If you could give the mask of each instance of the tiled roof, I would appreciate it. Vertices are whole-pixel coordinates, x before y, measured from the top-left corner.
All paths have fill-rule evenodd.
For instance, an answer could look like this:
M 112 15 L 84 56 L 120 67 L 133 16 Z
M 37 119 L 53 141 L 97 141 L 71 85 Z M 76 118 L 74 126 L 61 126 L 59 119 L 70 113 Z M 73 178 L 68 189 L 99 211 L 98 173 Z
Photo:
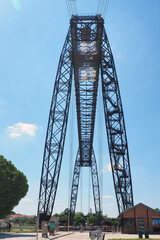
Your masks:
M 19 214 L 13 214 L 15 215 L 11 215 L 10 214 L 9 219 L 21 218 L 25 218 L 34 219 L 35 217 L 36 216 L 31 216 Z

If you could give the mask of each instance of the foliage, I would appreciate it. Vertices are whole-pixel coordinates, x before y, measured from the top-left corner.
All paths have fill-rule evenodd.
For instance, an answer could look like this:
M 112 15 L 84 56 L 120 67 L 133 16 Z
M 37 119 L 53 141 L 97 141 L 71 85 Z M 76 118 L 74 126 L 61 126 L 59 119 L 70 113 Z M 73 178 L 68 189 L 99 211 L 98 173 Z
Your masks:
M 1 154 L 0 157 L 0 218 L 4 218 L 5 216 L 10 214 L 12 210 L 26 194 L 28 190 L 28 186 L 26 176 L 21 172 L 13 165 L 11 161 L 7 161 Z
M 25 223 L 25 224 L 30 225 L 35 225 L 36 224 L 36 220 L 32 219 L 28 219 Z
M 160 213 L 160 209 L 159 208 L 155 208 L 156 211 Z
M 61 215 L 60 217 L 60 221 L 61 225 L 66 226 L 68 225 L 68 215 Z
M 84 217 L 84 214 L 81 212 L 76 212 L 78 213 L 74 213 L 79 215 L 83 217 Z
M 116 219 L 112 218 L 104 218 L 103 220 L 103 224 L 109 226 L 118 226 L 119 224 L 119 223 Z
M 60 224 L 64 226 L 67 226 L 68 224 L 68 217 L 69 209 L 67 208 L 62 212 L 61 213 L 59 216 L 60 218 Z M 54 214 L 54 216 L 55 216 L 55 215 Z
M 63 215 L 68 215 L 69 211 L 69 209 L 67 208 L 60 214 Z
M 76 226 L 80 226 L 82 223 L 84 226 L 85 222 L 85 218 L 81 215 L 83 214 L 75 214 L 73 221 L 73 225 Z
M 61 215 L 62 214 L 56 213 L 52 216 L 55 217 L 60 217 Z
M 114 219 L 113 224 L 114 226 L 118 226 L 119 225 L 119 221 L 115 220 Z
M 91 207 L 90 209 L 89 207 L 88 216 L 92 216 L 93 215 Z
M 15 215 L 16 213 L 13 211 L 10 212 L 11 215 Z
M 15 218 L 14 223 L 19 224 L 21 221 L 19 218 Z
M 94 216 L 89 216 L 86 221 L 87 224 L 89 225 L 93 224 L 91 225 L 97 225 L 98 224 L 97 221 L 97 217 L 93 215 Z
M 114 218 L 105 218 L 102 216 L 98 219 L 96 215 L 92 213 L 92 209 L 90 209 L 87 215 L 85 215 L 81 212 L 76 212 L 73 221 L 73 225 L 76 226 L 80 226 L 81 224 L 85 225 L 86 224 L 91 225 L 95 225 L 95 226 L 99 225 L 99 222 L 104 225 L 111 226 L 118 226 L 119 224 L 119 222 Z M 60 225 L 67 226 L 68 224 L 68 215 L 69 209 L 67 208 L 62 212 L 60 214 L 56 213 L 52 216 L 56 217 L 60 217 Z
M 18 217 L 11 221 L 13 222 L 13 223 L 21 225 L 36 225 L 36 216 L 32 219 L 30 219 L 26 217 L 20 218 Z

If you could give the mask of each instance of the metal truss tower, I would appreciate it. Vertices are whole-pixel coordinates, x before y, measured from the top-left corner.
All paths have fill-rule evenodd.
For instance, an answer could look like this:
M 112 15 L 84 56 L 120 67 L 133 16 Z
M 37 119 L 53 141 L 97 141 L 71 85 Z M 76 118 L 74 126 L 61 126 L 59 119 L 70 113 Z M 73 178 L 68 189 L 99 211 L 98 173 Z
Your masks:
M 97 93 L 99 81 L 99 76 L 101 76 L 102 91 L 104 108 L 105 121 L 113 178 L 116 197 L 119 213 L 133 206 L 133 200 L 132 185 L 129 158 L 127 140 L 121 99 L 117 76 L 113 57 L 105 29 L 104 28 L 104 20 L 100 15 L 92 16 L 76 16 L 71 17 L 70 26 L 62 51 L 59 62 L 55 83 L 51 105 L 46 138 L 44 152 L 40 187 L 38 211 L 40 223 L 43 220 L 49 221 L 52 213 L 55 200 L 62 160 L 67 125 L 70 101 L 72 80 L 74 76 L 78 130 L 79 146 L 75 162 L 71 192 L 70 211 L 70 221 L 72 222 L 76 206 L 80 173 L 81 167 L 90 167 L 91 171 L 95 211 L 98 217 L 101 213 L 100 202 L 100 193 L 97 166 L 93 146 L 93 142 L 95 121 L 97 97 Z

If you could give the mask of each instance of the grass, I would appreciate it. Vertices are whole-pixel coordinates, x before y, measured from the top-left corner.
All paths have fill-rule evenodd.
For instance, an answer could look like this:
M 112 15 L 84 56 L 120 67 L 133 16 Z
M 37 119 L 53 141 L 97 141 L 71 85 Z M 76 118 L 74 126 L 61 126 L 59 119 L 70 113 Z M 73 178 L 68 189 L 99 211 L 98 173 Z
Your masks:
M 27 229 L 23 228 L 25 229 L 11 229 L 11 232 L 18 233 L 34 233 L 37 231 L 34 229 Z
M 146 240 L 144 239 L 149 240 L 160 240 L 160 239 L 155 239 L 149 238 L 150 239 L 143 238 L 139 238 L 133 239 L 129 238 L 131 239 L 125 239 L 121 238 L 117 239 L 112 238 L 112 240 L 143 240 L 141 239 Z

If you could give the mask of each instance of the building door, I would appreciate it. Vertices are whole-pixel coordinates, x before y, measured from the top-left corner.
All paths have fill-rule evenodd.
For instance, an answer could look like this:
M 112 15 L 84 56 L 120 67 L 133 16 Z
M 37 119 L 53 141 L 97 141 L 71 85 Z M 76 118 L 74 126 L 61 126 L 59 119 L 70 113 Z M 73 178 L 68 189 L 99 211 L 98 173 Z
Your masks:
M 144 229 L 145 231 L 145 227 L 144 218 L 138 218 L 138 229 L 143 231 Z

